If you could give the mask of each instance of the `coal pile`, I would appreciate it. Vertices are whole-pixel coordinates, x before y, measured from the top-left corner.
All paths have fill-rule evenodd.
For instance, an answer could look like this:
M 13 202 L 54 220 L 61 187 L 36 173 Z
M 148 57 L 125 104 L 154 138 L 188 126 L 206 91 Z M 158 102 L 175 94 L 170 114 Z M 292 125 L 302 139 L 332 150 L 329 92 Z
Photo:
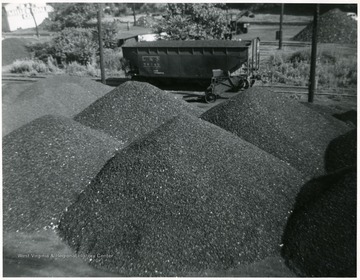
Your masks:
M 357 21 L 352 19 L 348 17 L 346 12 L 342 12 L 342 11 L 338 9 L 334 9 L 325 13 L 319 17 L 318 26 L 318 42 L 324 43 L 357 44 Z M 298 41 L 312 41 L 313 23 L 311 23 L 308 25 L 293 38 L 293 40 Z
M 340 120 L 350 125 L 357 126 L 357 111 L 355 110 L 350 110 L 342 113 L 338 113 L 334 114 L 334 118 L 335 117 Z
M 103 95 L 111 90 L 111 87 L 98 83 L 87 78 L 73 77 L 65 75 L 53 76 L 37 82 L 25 89 L 13 99 L 7 98 L 10 102 L 3 103 L 3 134 L 5 135 L 27 123 L 35 119 L 49 114 L 53 114 L 68 117 L 72 117 L 81 111 Z
M 68 118 L 57 116 L 45 116 L 29 123 L 7 135 L 3 139 L 3 213 L 4 231 L 19 231 L 30 232 L 45 228 L 56 226 L 61 214 L 76 198 L 79 192 L 85 188 L 96 175 L 106 162 L 118 149 L 122 148 L 122 144 L 108 136 L 83 126 Z
M 300 276 L 305 277 L 315 276 L 316 277 L 356 277 L 356 224 L 357 220 L 356 216 L 357 212 L 356 203 L 357 194 L 356 177 L 356 168 L 352 168 L 316 179 L 304 186 L 300 193 L 293 213 L 289 219 L 284 235 L 284 240 L 283 255 L 286 260 L 289 267 Z
M 220 128 L 193 116 L 177 116 L 144 137 L 137 140 L 116 154 L 104 167 L 88 187 L 62 217 L 59 227 L 60 234 L 77 253 L 91 255 L 86 259 L 96 267 L 125 276 L 184 276 L 203 275 L 203 271 L 218 271 L 238 265 L 261 260 L 270 255 L 280 254 L 281 240 L 282 233 L 296 196 L 303 183 L 300 173 L 275 157 L 232 134 Z
M 27 44 L 25 39 L 17 38 L 7 38 L 3 40 L 2 41 L 2 66 L 8 65 L 13 63 L 16 60 L 27 59 L 31 58 L 31 52 L 26 48 L 26 44 Z
M 326 118 L 315 111 L 279 93 L 272 92 L 263 88 L 253 87 L 230 99 L 212 108 L 200 117 L 233 133 L 273 155 L 287 162 L 300 171 L 309 176 L 322 175 L 326 173 L 324 161 L 325 152 L 330 141 L 342 134 L 346 133 L 349 129 L 345 124 L 334 118 Z
M 350 131 L 345 134 L 338 137 L 330 142 L 326 152 L 325 161 L 326 170 L 330 173 L 341 169 L 349 167 L 356 166 L 357 162 L 357 130 L 355 129 Z
M 201 113 L 200 109 L 194 108 L 182 100 L 177 99 L 154 86 L 147 83 L 129 81 L 114 89 L 103 97 L 92 104 L 87 108 L 77 115 L 74 119 L 79 122 L 94 129 L 100 130 L 125 142 L 130 142 L 146 134 L 175 116 L 182 114 L 189 114 L 199 116 Z

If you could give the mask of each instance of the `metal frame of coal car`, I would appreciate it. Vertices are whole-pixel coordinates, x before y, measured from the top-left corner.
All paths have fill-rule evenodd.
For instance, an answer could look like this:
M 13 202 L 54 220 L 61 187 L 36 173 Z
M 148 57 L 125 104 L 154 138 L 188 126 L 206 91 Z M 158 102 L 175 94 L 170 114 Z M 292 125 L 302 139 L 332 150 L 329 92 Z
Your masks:
M 231 90 L 235 91 L 252 86 L 257 76 L 260 60 L 260 38 L 255 39 L 243 41 L 223 40 L 173 41 L 162 40 L 150 42 L 133 42 L 122 47 L 124 57 L 129 63 L 129 69 L 128 74 L 133 77 L 153 79 L 188 79 L 207 80 L 212 82 L 205 92 L 205 101 L 212 102 L 216 100 L 218 86 L 224 86 Z

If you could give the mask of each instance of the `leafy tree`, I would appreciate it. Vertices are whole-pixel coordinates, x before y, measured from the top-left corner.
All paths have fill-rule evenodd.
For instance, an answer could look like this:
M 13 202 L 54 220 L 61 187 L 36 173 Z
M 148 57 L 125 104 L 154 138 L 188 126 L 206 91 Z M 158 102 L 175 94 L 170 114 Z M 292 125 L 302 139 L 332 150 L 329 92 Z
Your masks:
M 53 23 L 52 29 L 59 29 L 59 31 L 65 28 L 69 28 L 73 27 L 78 28 L 86 27 L 86 23 L 91 19 L 95 17 L 98 7 L 96 4 L 78 3 L 56 3 L 52 4 L 53 8 L 54 8 L 54 12 L 49 15 Z
M 94 32 L 92 29 L 74 28 L 67 28 L 60 32 L 58 36 L 53 39 L 54 46 L 56 51 L 56 56 L 61 58 L 62 62 L 68 63 L 76 61 L 84 65 L 93 63 L 98 47 L 98 45 L 94 36 Z
M 226 17 L 226 12 L 220 8 L 218 4 L 202 3 L 169 3 L 163 19 L 159 24 L 155 26 L 154 31 L 158 33 L 164 32 L 168 34 L 169 38 L 173 40 L 210 39 L 221 39 L 224 34 L 228 32 L 228 23 Z

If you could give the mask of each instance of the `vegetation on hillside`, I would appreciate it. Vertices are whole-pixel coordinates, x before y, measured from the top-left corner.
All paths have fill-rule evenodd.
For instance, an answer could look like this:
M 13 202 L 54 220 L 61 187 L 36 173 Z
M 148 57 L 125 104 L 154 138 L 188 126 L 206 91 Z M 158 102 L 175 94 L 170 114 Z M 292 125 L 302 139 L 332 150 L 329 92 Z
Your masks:
M 309 78 L 311 53 L 310 49 L 305 49 L 307 50 L 297 51 L 290 54 L 284 52 L 280 52 L 272 55 L 267 63 L 263 66 L 262 73 L 264 79 L 272 83 L 279 83 L 298 86 L 308 86 Z M 352 56 L 344 56 L 342 53 L 335 50 L 324 49 L 319 51 L 318 54 L 316 71 L 317 79 L 317 86 L 320 88 L 356 88 L 357 84 L 357 60 Z

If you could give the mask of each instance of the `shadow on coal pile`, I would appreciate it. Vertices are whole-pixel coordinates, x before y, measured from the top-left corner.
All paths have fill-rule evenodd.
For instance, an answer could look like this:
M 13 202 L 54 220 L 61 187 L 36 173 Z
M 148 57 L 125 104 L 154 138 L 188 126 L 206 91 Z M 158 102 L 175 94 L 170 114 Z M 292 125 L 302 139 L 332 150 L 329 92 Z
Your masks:
M 318 277 L 356 277 L 356 195 L 357 191 L 356 182 L 356 167 L 350 167 L 338 171 L 312 180 L 305 184 L 297 197 L 294 210 L 288 221 L 283 237 L 283 245 L 282 254 L 288 267 L 294 271 L 298 276 L 305 277 L 315 276 Z
M 351 123 L 356 126 L 357 126 L 357 111 L 355 110 L 349 110 L 349 111 L 339 114 L 334 114 L 333 116 L 338 119 L 342 121 L 347 123 Z
M 325 155 L 325 168 L 328 174 L 335 171 L 343 168 L 347 168 L 352 166 L 356 166 L 357 162 L 357 131 L 358 130 L 354 129 L 336 138 L 330 142 L 326 150 Z

